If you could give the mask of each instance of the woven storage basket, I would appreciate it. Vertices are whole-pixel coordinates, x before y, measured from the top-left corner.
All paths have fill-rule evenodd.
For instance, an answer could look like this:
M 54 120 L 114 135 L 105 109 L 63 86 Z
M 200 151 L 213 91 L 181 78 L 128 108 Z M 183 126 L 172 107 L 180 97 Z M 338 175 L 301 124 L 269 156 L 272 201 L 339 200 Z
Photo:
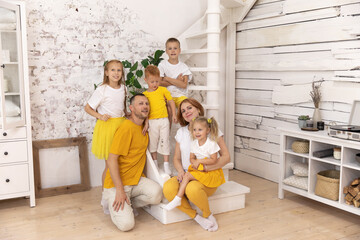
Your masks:
M 305 140 L 297 140 L 293 142 L 291 147 L 294 152 L 299 153 L 309 153 L 309 141 Z
M 317 180 L 315 190 L 315 194 L 322 197 L 333 200 L 337 201 L 339 198 L 339 185 L 340 171 L 336 170 L 325 170 L 327 171 L 322 171 L 317 174 Z

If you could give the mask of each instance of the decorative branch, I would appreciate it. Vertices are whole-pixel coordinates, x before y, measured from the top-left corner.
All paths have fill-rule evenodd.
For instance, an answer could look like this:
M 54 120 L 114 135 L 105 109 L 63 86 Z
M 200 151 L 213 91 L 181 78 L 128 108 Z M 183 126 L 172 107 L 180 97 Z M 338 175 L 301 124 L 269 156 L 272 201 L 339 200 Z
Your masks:
M 317 81 L 313 81 L 312 84 L 312 91 L 310 91 L 310 95 L 314 104 L 315 109 L 316 108 L 319 108 L 319 106 L 321 99 L 321 93 L 320 89 L 321 85 L 324 80 L 321 80 Z

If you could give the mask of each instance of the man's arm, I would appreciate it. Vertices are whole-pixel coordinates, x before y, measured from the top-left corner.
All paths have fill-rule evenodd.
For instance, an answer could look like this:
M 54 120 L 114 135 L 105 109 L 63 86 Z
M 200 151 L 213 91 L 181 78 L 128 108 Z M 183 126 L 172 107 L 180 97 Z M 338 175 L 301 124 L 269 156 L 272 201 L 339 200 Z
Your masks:
M 126 194 L 124 190 L 124 187 L 121 180 L 118 163 L 118 159 L 119 155 L 118 155 L 110 153 L 109 154 L 107 161 L 108 164 L 111 177 L 116 189 L 116 194 L 115 199 L 112 206 L 116 212 L 121 208 L 123 211 L 125 202 L 130 205 L 130 200 L 128 199 Z

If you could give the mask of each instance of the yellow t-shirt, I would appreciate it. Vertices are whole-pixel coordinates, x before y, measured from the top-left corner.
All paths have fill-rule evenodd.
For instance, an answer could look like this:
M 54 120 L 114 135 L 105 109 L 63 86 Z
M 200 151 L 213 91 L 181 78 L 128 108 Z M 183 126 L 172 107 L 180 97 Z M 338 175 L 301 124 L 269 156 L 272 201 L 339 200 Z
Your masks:
M 150 110 L 149 119 L 167 118 L 168 116 L 167 108 L 165 99 L 169 101 L 169 100 L 173 100 L 171 95 L 169 91 L 164 87 L 159 86 L 155 91 L 151 92 L 146 91 L 142 93 L 148 98 L 150 105 Z
M 110 153 L 114 154 L 119 155 L 118 162 L 120 175 L 123 185 L 137 185 L 140 179 L 143 174 L 144 167 L 146 162 L 146 151 L 148 144 L 148 133 L 144 136 L 142 133 L 142 126 L 137 125 L 129 120 L 125 120 L 117 130 L 114 136 L 110 150 Z M 104 188 L 111 188 L 115 187 L 110 175 L 110 171 L 108 169 L 105 179 L 104 184 Z

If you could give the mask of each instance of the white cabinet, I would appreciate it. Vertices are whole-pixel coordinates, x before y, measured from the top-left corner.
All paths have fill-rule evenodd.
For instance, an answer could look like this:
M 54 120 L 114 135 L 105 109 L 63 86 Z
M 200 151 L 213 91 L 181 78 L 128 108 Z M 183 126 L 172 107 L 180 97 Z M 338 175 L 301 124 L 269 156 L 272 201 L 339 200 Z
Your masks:
M 21 1 L 0 0 L 0 200 L 4 199 L 20 197 L 30 197 L 30 206 L 35 206 L 34 182 L 32 148 L 31 125 L 30 111 L 29 82 L 27 54 L 26 27 L 25 4 Z
M 360 215 L 360 208 L 356 208 L 352 205 L 347 205 L 344 198 L 343 189 L 344 187 L 349 185 L 354 179 L 360 177 L 360 164 L 355 159 L 355 155 L 360 152 L 360 142 L 359 142 L 331 137 L 327 135 L 326 131 L 310 132 L 303 131 L 296 129 L 280 129 L 281 133 L 280 144 L 280 168 L 279 191 L 279 198 L 284 198 L 284 190 L 336 207 L 355 214 Z M 317 178 L 317 173 L 326 170 L 336 170 L 340 171 L 339 192 L 339 200 L 335 201 L 315 195 L 315 190 Z M 307 183 L 308 186 L 306 190 L 288 185 L 283 183 L 283 180 L 289 177 L 293 174 L 291 167 L 292 162 L 298 162 L 307 164 L 308 168 L 308 176 Z M 341 157 L 339 161 L 332 156 L 321 158 L 316 157 L 312 154 L 318 151 L 330 149 L 339 146 L 341 149 Z M 309 153 L 297 153 L 292 150 L 293 141 L 306 140 L 309 142 Z

